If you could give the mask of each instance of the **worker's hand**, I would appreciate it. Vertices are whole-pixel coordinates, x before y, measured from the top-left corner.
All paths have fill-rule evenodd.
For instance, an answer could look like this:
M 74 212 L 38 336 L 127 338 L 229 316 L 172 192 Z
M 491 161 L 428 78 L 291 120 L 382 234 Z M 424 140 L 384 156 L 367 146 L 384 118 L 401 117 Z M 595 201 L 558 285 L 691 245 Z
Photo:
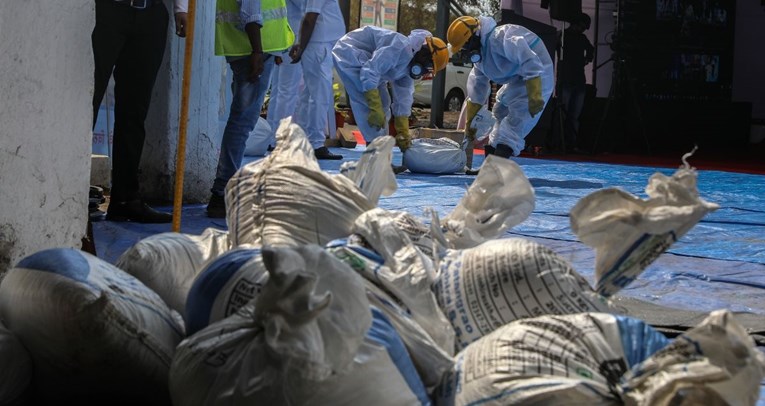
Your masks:
M 406 151 L 411 145 L 411 137 L 409 131 L 409 117 L 405 116 L 396 116 L 394 119 L 394 126 L 396 130 L 396 144 L 402 152 Z
M 298 63 L 300 60 L 302 56 L 304 50 L 300 44 L 296 43 L 297 44 L 294 44 L 290 50 L 289 55 L 292 60 L 292 64 Z
M 545 103 L 542 97 L 542 88 L 541 77 L 535 77 L 530 79 L 525 82 L 526 87 L 528 96 L 528 105 L 529 111 L 532 117 L 541 112 L 544 108 Z
M 385 115 L 382 108 L 382 103 L 378 89 L 371 89 L 364 94 L 369 110 L 367 121 L 370 126 L 377 129 L 385 128 Z
M 187 17 L 187 12 L 179 12 L 175 14 L 175 21 L 176 35 L 180 37 L 186 37 Z
M 281 65 L 283 62 L 283 60 L 281 56 L 275 56 L 275 65 Z
M 466 124 L 464 132 L 465 139 L 469 141 L 474 141 L 476 134 L 476 129 L 472 127 L 472 122 L 475 117 L 482 107 L 482 104 L 475 103 L 468 99 L 466 109 Z
M 257 52 L 252 52 L 250 56 L 251 72 L 250 70 L 249 81 L 252 82 L 258 82 L 262 73 L 264 69 L 264 54 Z

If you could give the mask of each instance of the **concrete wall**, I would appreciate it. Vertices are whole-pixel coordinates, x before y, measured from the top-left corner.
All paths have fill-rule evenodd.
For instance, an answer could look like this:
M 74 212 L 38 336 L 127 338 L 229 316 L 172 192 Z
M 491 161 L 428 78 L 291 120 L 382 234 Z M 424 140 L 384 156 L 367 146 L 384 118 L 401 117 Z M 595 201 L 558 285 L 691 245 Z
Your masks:
M 208 200 L 215 173 L 221 136 L 218 132 L 221 72 L 225 64 L 224 58 L 214 56 L 214 25 L 215 1 L 197 1 L 194 41 L 194 54 L 189 108 L 184 179 L 184 202 L 199 202 Z M 147 136 L 142 161 L 141 187 L 143 196 L 149 200 L 172 201 L 175 182 L 175 165 L 176 161 L 185 47 L 185 41 L 174 34 L 174 22 L 171 22 L 164 62 L 156 82 L 149 115 L 146 122 Z M 172 11 L 172 2 L 168 2 L 168 9 Z
M 94 2 L 90 0 L 69 0 L 58 2 L 44 0 L 0 1 L 0 136 L 0 275 L 25 256 L 50 247 L 79 247 L 86 228 L 91 146 L 93 63 L 90 37 L 94 21 Z

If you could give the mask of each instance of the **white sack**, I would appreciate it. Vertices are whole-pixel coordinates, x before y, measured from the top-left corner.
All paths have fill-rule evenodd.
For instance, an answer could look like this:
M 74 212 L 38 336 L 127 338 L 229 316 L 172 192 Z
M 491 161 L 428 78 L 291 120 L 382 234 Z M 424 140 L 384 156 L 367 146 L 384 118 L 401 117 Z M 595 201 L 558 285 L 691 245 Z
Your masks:
M 259 246 L 290 246 L 313 243 L 323 245 L 332 240 L 350 235 L 355 217 L 375 206 L 350 179 L 343 175 L 331 175 L 321 170 L 315 158 L 313 150 L 302 129 L 287 118 L 283 120 L 277 132 L 277 146 L 268 157 L 244 166 L 229 181 L 226 188 L 227 218 L 230 239 L 233 246 L 248 244 Z
M 342 239 L 334 241 L 328 244 L 327 251 L 340 259 L 365 278 L 364 281 L 369 302 L 385 314 L 400 335 L 411 357 L 424 384 L 429 390 L 433 390 L 440 382 L 441 378 L 445 372 L 452 368 L 454 361 L 452 356 L 454 347 L 443 349 L 418 322 L 413 319 L 412 311 L 377 279 L 377 271 L 384 267 L 384 259 L 370 248 L 364 247 L 361 241 L 356 241 L 361 238 L 352 236 L 348 239 Z
M 436 277 L 433 261 L 417 249 L 406 234 L 398 228 L 395 214 L 379 208 L 367 212 L 359 216 L 354 226 L 354 233 L 359 235 L 385 260 L 385 266 L 375 269 L 373 274 L 366 277 L 374 280 L 382 287 L 389 291 L 411 311 L 413 317 L 441 348 L 449 353 L 453 353 L 455 336 L 453 329 L 440 308 L 432 288 Z
M 60 403 L 68 399 L 76 403 L 85 399 L 92 403 L 110 404 L 116 399 L 131 400 L 140 405 L 169 402 L 167 388 L 168 372 L 175 348 L 183 336 L 183 325 L 179 315 L 167 307 L 160 297 L 135 278 L 106 262 L 84 252 L 71 249 L 51 249 L 39 252 L 24 259 L 8 273 L 0 286 L 0 317 L 28 350 L 34 362 L 34 390 L 44 404 Z
M 186 306 L 187 334 L 191 335 L 213 323 L 230 316 L 253 299 L 257 298 L 268 279 L 268 273 L 263 262 L 260 248 L 240 247 L 220 256 L 213 261 L 199 273 L 189 290 Z
M 271 126 L 266 119 L 259 117 L 254 128 L 249 135 L 246 142 L 244 156 L 264 156 L 268 151 L 268 146 L 275 146 L 276 142 Z
M 0 405 L 10 405 L 19 400 L 29 386 L 32 378 L 32 361 L 28 352 L 12 332 L 5 328 L 1 320 L 0 323 Z
M 209 228 L 199 235 L 176 233 L 161 233 L 144 238 L 125 251 L 119 258 L 115 265 L 124 271 L 134 276 L 159 295 L 169 307 L 185 316 L 185 303 L 190 288 L 195 278 L 207 263 L 229 249 L 228 235 L 226 231 Z
M 397 189 L 397 183 L 391 166 L 392 158 L 392 149 L 395 144 L 395 137 L 384 136 L 375 138 L 372 142 L 368 144 L 359 161 L 347 161 L 342 164 L 339 172 L 352 180 L 373 205 L 377 205 L 381 195 L 386 196 L 392 195 Z
M 586 312 L 606 312 L 610 309 L 592 289 L 584 278 L 573 269 L 570 264 L 547 247 L 525 239 L 511 238 L 490 241 L 471 249 L 461 250 L 448 250 L 440 262 L 440 277 L 434 288 L 441 308 L 454 328 L 459 349 L 514 320 L 553 314 L 568 314 Z
M 620 389 L 626 405 L 659 406 L 681 404 L 730 405 L 734 406 L 755 405 L 760 397 L 760 383 L 765 375 L 765 355 L 756 348 L 752 339 L 729 311 L 719 310 L 711 313 L 704 321 L 675 340 L 669 345 L 632 369 L 624 378 Z
M 599 313 L 582 313 L 574 315 L 550 316 L 518 320 L 500 328 L 470 345 L 458 354 L 454 369 L 445 376 L 434 402 L 439 405 L 579 405 L 620 405 L 621 401 L 616 389 L 625 371 L 667 345 L 668 341 L 663 335 L 639 320 Z
M 458 143 L 448 138 L 429 139 L 427 138 L 418 138 L 412 140 L 411 146 L 404 152 L 402 160 L 403 165 L 410 171 L 414 173 L 439 174 L 450 174 L 463 171 L 466 165 L 466 153 Z
M 651 176 L 645 190 L 650 199 L 644 200 L 619 189 L 614 188 L 597 191 L 581 199 L 570 212 L 571 229 L 583 242 L 596 250 L 595 274 L 596 278 L 596 291 L 605 296 L 610 296 L 628 285 L 647 267 L 708 213 L 720 207 L 716 204 L 707 202 L 699 196 L 696 184 L 697 172 L 686 163 L 670 177 L 657 173 Z
M 473 247 L 483 242 L 500 236 L 510 228 L 524 221 L 533 211 L 535 200 L 534 191 L 529 181 L 519 166 L 511 160 L 490 155 L 486 158 L 477 177 L 455 209 L 440 222 L 451 248 L 459 249 Z
M 294 248 L 268 248 L 263 250 L 263 259 L 271 276 L 260 295 L 232 316 L 213 324 L 186 340 L 180 345 L 173 363 L 170 385 L 174 405 L 229 405 L 233 404 L 294 405 L 386 404 L 397 405 L 418 404 L 413 383 L 396 374 L 388 352 L 381 349 L 379 336 L 370 338 L 368 331 L 374 326 L 362 279 L 345 264 L 320 248 L 312 245 Z

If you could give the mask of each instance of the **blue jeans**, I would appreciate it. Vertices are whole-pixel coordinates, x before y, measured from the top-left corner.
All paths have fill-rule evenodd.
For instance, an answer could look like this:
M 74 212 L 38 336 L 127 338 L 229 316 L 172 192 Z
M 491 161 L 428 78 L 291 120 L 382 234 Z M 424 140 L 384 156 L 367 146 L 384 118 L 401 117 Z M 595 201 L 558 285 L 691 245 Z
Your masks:
M 265 95 L 270 85 L 270 80 L 274 65 L 274 57 L 267 54 L 260 80 L 254 83 L 247 80 L 250 72 L 250 61 L 249 57 L 226 58 L 233 72 L 232 91 L 232 100 L 228 120 L 222 137 L 220 154 L 217 167 L 216 175 L 211 192 L 223 197 L 226 185 L 235 172 L 241 167 L 247 140 L 259 118 Z

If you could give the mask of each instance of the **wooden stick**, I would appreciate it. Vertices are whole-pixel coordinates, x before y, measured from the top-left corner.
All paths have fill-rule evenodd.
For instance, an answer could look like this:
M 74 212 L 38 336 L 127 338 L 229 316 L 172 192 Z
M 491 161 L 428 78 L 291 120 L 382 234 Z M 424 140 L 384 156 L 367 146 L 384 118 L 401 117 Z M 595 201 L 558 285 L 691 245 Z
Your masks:
M 177 150 L 174 194 L 173 207 L 172 232 L 180 232 L 181 214 L 183 195 L 183 183 L 185 168 L 185 151 L 188 122 L 188 109 L 191 77 L 192 73 L 192 64 L 194 37 L 195 7 L 195 0 L 189 0 L 188 8 L 184 60 L 184 66 L 182 83 L 181 106 L 179 125 L 179 133 Z

